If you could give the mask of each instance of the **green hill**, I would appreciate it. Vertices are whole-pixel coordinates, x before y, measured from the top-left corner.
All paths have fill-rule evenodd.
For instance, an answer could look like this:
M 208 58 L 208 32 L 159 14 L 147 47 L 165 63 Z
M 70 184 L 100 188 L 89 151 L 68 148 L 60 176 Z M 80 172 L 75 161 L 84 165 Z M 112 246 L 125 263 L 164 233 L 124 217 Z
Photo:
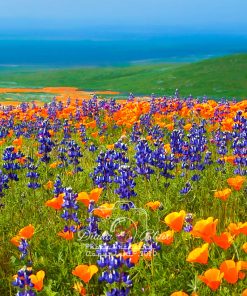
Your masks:
M 7 69 L 0 71 L 0 87 L 34 87 L 57 86 L 72 86 L 87 90 L 114 90 L 127 93 L 132 92 L 135 94 L 149 94 L 154 93 L 160 95 L 169 95 L 173 94 L 175 89 L 179 87 L 181 95 L 188 95 L 201 96 L 205 95 L 216 98 L 223 97 L 228 97 L 247 98 L 247 54 L 239 54 L 218 58 L 214 58 L 193 63 L 175 64 L 159 64 L 102 68 L 42 69 L 27 68 Z

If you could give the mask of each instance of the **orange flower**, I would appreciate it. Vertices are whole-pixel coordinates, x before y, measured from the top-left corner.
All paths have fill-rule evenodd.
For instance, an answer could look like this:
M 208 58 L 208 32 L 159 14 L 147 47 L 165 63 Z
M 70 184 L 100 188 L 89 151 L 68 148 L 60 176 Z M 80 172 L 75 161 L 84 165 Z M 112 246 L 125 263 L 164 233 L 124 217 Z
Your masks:
M 73 287 L 75 290 L 79 292 L 81 296 L 86 296 L 86 290 L 81 283 L 77 282 L 76 282 Z
M 177 232 L 181 231 L 183 226 L 184 220 L 186 214 L 184 210 L 179 211 L 181 212 L 173 212 L 169 214 L 165 217 L 165 223 L 172 229 Z
M 229 197 L 231 193 L 231 189 L 227 188 L 221 191 L 217 191 L 214 193 L 214 197 L 218 198 L 225 201 Z
M 232 245 L 233 239 L 233 238 L 229 232 L 225 232 L 221 233 L 218 237 L 217 235 L 213 236 L 213 241 L 217 246 L 221 247 L 221 248 L 226 250 L 227 249 Z
M 137 264 L 139 260 L 140 256 L 140 252 L 143 245 L 143 242 L 138 242 L 140 243 L 132 244 L 131 246 L 132 254 L 128 254 L 125 252 L 124 251 L 123 256 L 124 260 L 128 259 L 129 258 L 130 258 L 130 262 L 134 264 Z
M 174 292 L 169 296 L 190 296 L 188 294 L 182 291 L 176 291 L 178 292 Z
M 43 288 L 43 280 L 45 276 L 45 272 L 43 270 L 39 270 L 41 271 L 38 271 L 36 275 L 33 274 L 28 277 L 30 278 L 32 283 L 34 284 L 34 288 L 38 291 L 41 291 Z
M 113 150 L 115 146 L 114 144 L 108 144 L 110 145 L 106 145 L 106 148 L 110 150 Z
M 167 144 L 166 145 L 165 143 L 164 148 L 167 153 L 171 152 L 171 147 L 169 143 Z
M 243 223 L 239 222 L 238 224 L 232 223 L 229 224 L 228 228 L 231 234 L 236 236 L 240 234 L 241 233 L 247 235 L 247 222 Z
M 97 138 L 98 136 L 98 132 L 94 132 L 90 135 L 94 138 Z
M 229 186 L 230 186 L 237 191 L 239 191 L 241 188 L 245 180 L 245 177 L 243 176 L 239 176 L 238 174 L 238 176 L 230 178 L 227 179 L 227 182 Z
M 72 272 L 73 275 L 77 276 L 86 283 L 88 283 L 94 274 L 98 272 L 98 269 L 96 265 L 78 265 Z
M 154 251 L 149 251 L 145 253 L 143 253 L 143 258 L 148 261 L 151 261 L 152 260 L 154 255 Z
M 111 216 L 113 208 L 114 208 L 114 204 L 104 203 L 106 204 L 103 204 L 97 208 L 95 208 L 93 212 L 95 216 L 97 216 L 103 218 L 107 218 Z
M 173 230 L 169 230 L 167 231 L 162 233 L 158 236 L 156 240 L 159 242 L 160 242 L 166 245 L 170 245 L 173 242 L 174 238 L 173 239 L 174 235 L 174 231 Z
M 241 276 L 240 270 L 245 268 L 242 267 L 242 261 L 236 262 L 235 262 L 232 260 L 225 260 L 220 266 L 220 270 L 223 274 L 224 272 L 224 278 L 227 282 L 231 284 L 235 284 Z
M 25 227 L 20 230 L 18 235 L 22 238 L 28 239 L 32 237 L 34 233 L 34 226 L 30 224 L 29 225 Z
M 213 222 L 214 218 L 213 217 L 209 217 L 205 220 L 203 219 L 198 221 L 193 228 L 193 229 L 191 232 L 191 234 L 195 237 L 199 237 L 203 239 L 205 241 L 210 243 L 212 238 L 212 237 L 216 235 L 216 229 L 218 221 L 217 219 L 214 221 Z
M 10 242 L 16 246 L 17 248 L 19 246 L 21 239 L 21 237 L 19 236 L 13 236 L 15 237 L 11 238 Z
M 50 164 L 49 167 L 54 169 L 55 168 L 61 163 L 59 162 L 54 162 Z
M 103 188 L 96 188 L 92 190 L 91 191 L 89 195 L 89 199 L 94 201 L 97 202 L 98 202 L 100 196 L 103 190 Z
M 82 192 L 78 193 L 77 201 L 79 201 L 83 203 L 86 207 L 88 207 L 90 202 L 89 196 L 87 192 Z
M 192 263 L 195 262 L 203 264 L 207 264 L 208 262 L 208 243 L 207 243 L 202 246 L 203 247 L 195 248 L 194 250 L 190 252 L 186 260 L 187 261 Z
M 153 201 L 155 202 L 149 201 L 151 202 L 146 203 L 146 206 L 150 208 L 150 209 L 154 211 L 158 209 L 160 207 L 161 203 L 160 201 Z
M 103 188 L 96 188 L 92 190 L 89 194 L 86 192 L 81 192 L 78 194 L 77 201 L 81 201 L 87 208 L 89 206 L 90 200 L 93 200 L 94 202 L 98 202 L 98 200 L 103 190 Z
M 62 231 L 58 233 L 58 237 L 59 236 L 67 240 L 72 240 L 74 237 L 74 233 L 71 231 L 65 231 L 67 232 Z
M 222 279 L 224 275 L 225 274 L 221 273 L 219 269 L 213 268 L 206 271 L 203 276 L 198 276 L 201 281 L 202 281 L 210 288 L 214 291 L 218 289 L 221 283 Z
M 242 248 L 246 254 L 247 252 L 247 242 L 243 244 Z
M 247 296 L 247 289 L 246 289 L 242 292 L 241 296 Z
M 63 201 L 64 194 L 58 194 L 60 195 L 56 198 L 53 198 L 47 201 L 46 201 L 45 205 L 51 207 L 56 210 L 60 210 L 62 207 L 63 203 L 64 199 Z
M 184 130 L 189 131 L 191 129 L 192 125 L 193 124 L 187 123 L 189 124 L 184 125 Z
M 49 180 L 44 186 L 46 189 L 52 189 L 53 187 L 53 182 Z
M 18 138 L 13 141 L 13 145 L 18 146 L 16 147 L 21 147 L 23 142 L 23 137 L 22 136 Z

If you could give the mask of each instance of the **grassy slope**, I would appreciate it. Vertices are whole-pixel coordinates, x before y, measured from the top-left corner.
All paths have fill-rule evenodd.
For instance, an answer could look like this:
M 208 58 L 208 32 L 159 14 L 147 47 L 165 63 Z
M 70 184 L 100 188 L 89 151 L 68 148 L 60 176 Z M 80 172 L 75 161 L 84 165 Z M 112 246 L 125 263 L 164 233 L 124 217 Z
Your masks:
M 100 90 L 115 90 L 125 92 L 133 92 L 137 94 L 151 94 L 152 92 L 162 95 L 168 95 L 173 94 L 175 89 L 179 88 L 182 95 L 188 95 L 191 93 L 195 96 L 201 96 L 206 95 L 216 97 L 239 97 L 244 98 L 247 94 L 247 54 L 241 54 L 210 59 L 195 63 L 187 64 L 166 64 L 133 66 L 125 67 L 68 69 L 50 70 L 20 69 L 16 71 L 10 70 L 0 71 L 0 85 L 5 86 L 14 87 L 11 83 L 15 82 L 16 86 L 25 87 L 64 86 L 75 86 L 83 89 Z

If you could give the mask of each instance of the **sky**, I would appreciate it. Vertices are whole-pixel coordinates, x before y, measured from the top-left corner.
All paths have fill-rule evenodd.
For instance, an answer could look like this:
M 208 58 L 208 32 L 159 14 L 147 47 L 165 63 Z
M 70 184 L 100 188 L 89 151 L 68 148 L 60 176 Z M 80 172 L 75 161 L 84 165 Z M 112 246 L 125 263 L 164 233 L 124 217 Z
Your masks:
M 55 35 L 69 34 L 73 31 L 75 35 L 81 32 L 97 32 L 102 34 L 108 32 L 138 32 L 144 34 L 150 32 L 184 32 L 189 31 L 193 33 L 208 32 L 219 32 L 233 34 L 247 34 L 247 19 L 246 15 L 247 7 L 247 0 L 0 0 L 0 35 L 6 36 L 17 33 L 24 35 L 30 33 L 34 34 Z

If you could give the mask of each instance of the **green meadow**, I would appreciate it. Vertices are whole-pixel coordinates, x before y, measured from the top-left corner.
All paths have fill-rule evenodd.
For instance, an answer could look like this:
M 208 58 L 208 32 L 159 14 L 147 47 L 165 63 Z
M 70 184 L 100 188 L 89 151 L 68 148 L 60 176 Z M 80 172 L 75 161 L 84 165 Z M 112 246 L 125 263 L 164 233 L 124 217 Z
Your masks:
M 49 68 L 22 67 L 2 68 L 0 71 L 0 87 L 29 87 L 66 86 L 77 87 L 84 90 L 107 90 L 118 91 L 125 95 L 132 92 L 136 95 L 149 95 L 153 93 L 157 95 L 170 95 L 174 94 L 174 89 L 179 88 L 181 96 L 189 96 L 190 94 L 201 97 L 205 95 L 209 97 L 218 99 L 223 97 L 230 98 L 235 97 L 238 99 L 242 99 L 246 97 L 247 89 L 247 54 L 237 54 L 218 58 L 213 58 L 191 63 L 172 63 L 141 65 L 126 66 L 120 67 L 78 68 L 51 69 Z M 7 97 L 2 95 L 2 99 Z

